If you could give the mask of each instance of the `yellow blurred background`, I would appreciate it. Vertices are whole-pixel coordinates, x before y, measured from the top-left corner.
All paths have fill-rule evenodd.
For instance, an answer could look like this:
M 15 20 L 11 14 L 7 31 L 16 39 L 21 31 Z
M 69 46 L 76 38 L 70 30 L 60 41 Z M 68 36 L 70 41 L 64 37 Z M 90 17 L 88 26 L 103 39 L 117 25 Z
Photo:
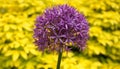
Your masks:
M 87 48 L 82 52 L 78 52 L 76 48 L 72 51 L 67 53 L 63 53 L 62 63 L 61 65 L 61 69 L 120 69 L 120 0 L 0 0 L 0 69 L 54 69 L 56 68 L 57 58 L 57 54 L 45 52 L 44 55 L 42 52 L 38 51 L 37 46 L 34 45 L 33 40 L 34 42 L 33 35 L 33 31 L 35 20 L 38 15 L 42 14 L 46 8 L 51 7 L 55 5 L 62 4 L 68 4 L 75 7 L 77 10 L 84 14 L 89 23 L 90 27 L 90 32 L 89 30 L 90 37 L 87 44 Z

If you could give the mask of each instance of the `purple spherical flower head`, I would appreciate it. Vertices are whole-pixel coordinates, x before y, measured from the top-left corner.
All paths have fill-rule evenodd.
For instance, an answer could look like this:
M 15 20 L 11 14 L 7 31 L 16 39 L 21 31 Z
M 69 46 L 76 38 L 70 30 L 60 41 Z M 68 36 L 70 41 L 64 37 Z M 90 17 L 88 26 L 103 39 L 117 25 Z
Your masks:
M 88 32 L 89 28 L 88 23 L 83 15 L 80 13 L 74 8 L 68 5 L 57 5 L 59 6 L 55 6 L 52 8 L 45 9 L 47 10 L 41 15 L 36 18 L 36 21 L 34 31 L 34 35 L 35 43 L 39 48 L 41 50 L 46 50 L 44 49 L 51 50 L 55 50 L 57 51 L 61 49 L 66 50 L 68 50 L 68 44 L 71 43 L 72 43 L 74 47 L 75 46 L 79 48 L 81 50 L 83 50 L 84 49 L 86 45 L 86 41 L 88 40 Z

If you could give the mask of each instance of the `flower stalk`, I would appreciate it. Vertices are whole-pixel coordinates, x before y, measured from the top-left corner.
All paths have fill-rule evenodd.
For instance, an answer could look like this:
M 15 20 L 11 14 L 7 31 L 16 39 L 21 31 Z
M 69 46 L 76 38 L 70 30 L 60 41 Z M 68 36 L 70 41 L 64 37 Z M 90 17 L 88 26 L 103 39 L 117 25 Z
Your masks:
M 59 51 L 57 64 L 57 68 L 55 69 L 60 69 L 60 67 L 62 56 L 62 49 L 59 50 Z

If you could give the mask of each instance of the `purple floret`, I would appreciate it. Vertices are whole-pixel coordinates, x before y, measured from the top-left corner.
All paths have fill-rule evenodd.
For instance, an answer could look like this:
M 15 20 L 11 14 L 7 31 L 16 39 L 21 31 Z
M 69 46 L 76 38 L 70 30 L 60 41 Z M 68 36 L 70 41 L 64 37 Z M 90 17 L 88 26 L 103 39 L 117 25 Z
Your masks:
M 52 8 L 45 9 L 47 10 L 41 15 L 36 18 L 36 21 L 34 31 L 34 35 L 35 43 L 39 48 L 40 50 L 44 51 L 45 49 L 50 50 L 55 50 L 57 51 L 61 49 L 66 50 L 68 50 L 68 45 L 66 44 L 72 43 L 72 45 L 77 47 L 81 50 L 82 50 L 86 47 L 86 43 L 88 39 L 89 35 L 88 37 L 88 32 L 89 28 L 88 23 L 83 15 L 80 13 L 74 8 L 68 5 L 57 5 L 59 6 L 55 6 Z

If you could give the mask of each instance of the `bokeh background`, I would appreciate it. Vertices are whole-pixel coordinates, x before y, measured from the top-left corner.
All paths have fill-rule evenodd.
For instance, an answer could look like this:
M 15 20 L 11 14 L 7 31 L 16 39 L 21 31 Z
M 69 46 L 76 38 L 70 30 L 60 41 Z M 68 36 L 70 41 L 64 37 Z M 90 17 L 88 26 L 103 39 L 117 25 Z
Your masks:
M 46 52 L 42 53 L 43 52 L 38 51 L 37 46 L 34 45 L 33 32 L 34 25 L 36 17 L 37 16 L 43 13 L 46 8 L 51 7 L 58 4 L 68 4 L 75 7 L 77 10 L 84 14 L 89 23 L 90 27 L 90 32 L 89 30 L 90 37 L 87 43 L 87 47 L 83 52 L 79 52 L 77 48 L 72 47 L 72 51 L 67 53 L 65 52 L 62 59 L 61 69 L 120 69 L 120 0 L 0 0 L 0 69 L 54 69 L 56 68 L 57 58 L 57 54 L 55 53 Z

